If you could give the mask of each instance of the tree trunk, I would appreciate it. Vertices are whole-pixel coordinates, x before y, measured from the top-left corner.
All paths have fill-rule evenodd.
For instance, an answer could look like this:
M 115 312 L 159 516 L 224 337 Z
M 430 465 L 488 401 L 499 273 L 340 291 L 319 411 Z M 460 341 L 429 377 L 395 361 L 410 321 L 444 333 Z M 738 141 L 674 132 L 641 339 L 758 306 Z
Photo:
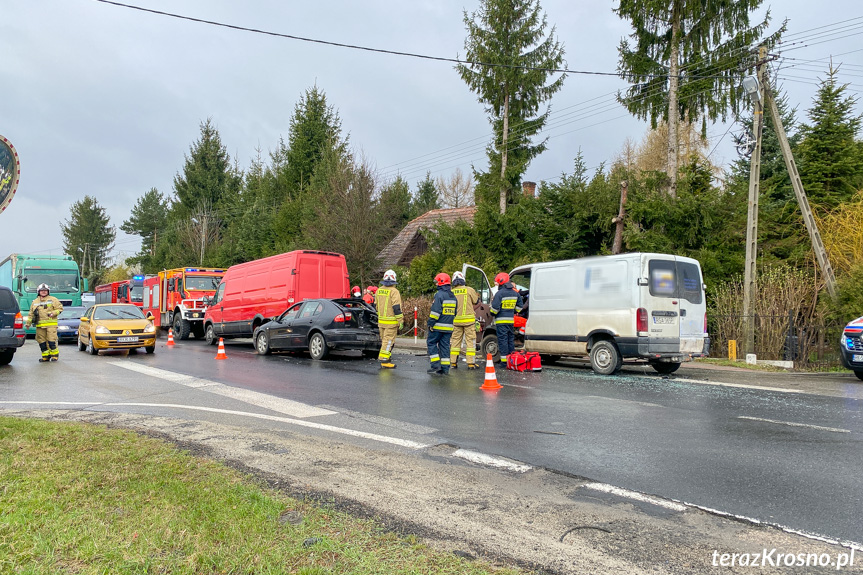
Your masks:
M 621 195 L 619 213 L 612 221 L 616 226 L 615 234 L 613 242 L 612 251 L 613 255 L 621 253 L 622 248 L 622 237 L 624 226 L 625 210 L 625 206 L 627 199 L 627 191 L 628 185 L 626 180 L 621 183 Z
M 503 121 L 501 159 L 501 177 L 500 200 L 500 213 L 505 214 L 507 202 L 507 188 L 505 176 L 507 164 L 508 130 L 509 126 L 508 118 L 509 100 L 510 97 L 508 93 L 504 95 Z
M 672 198 L 676 198 L 678 175 L 678 135 L 679 113 L 678 93 L 679 81 L 679 39 L 680 17 L 679 10 L 675 9 L 673 17 L 671 46 L 669 70 L 669 85 L 668 138 L 668 151 L 667 172 L 669 179 L 668 195 Z

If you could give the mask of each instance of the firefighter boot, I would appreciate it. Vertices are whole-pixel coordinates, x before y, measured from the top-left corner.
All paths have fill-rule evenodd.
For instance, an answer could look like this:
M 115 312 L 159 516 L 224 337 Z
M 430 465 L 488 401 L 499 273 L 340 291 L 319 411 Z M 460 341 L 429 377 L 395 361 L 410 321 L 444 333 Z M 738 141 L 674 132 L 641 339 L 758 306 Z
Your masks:
M 40 342 L 39 345 L 41 352 L 41 356 L 38 362 L 50 362 L 50 351 L 49 353 L 47 342 Z

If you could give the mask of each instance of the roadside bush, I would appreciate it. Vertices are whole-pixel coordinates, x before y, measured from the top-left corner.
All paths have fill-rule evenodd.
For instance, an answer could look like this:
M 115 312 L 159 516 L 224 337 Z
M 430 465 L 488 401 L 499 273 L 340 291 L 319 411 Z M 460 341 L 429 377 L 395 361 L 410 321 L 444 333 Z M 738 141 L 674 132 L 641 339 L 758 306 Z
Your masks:
M 426 323 L 428 319 L 431 306 L 433 300 L 433 296 L 423 295 L 422 296 L 402 297 L 402 308 L 404 315 L 404 322 L 405 326 L 403 330 L 400 330 L 400 335 L 413 334 L 413 317 L 414 307 L 417 307 L 417 320 L 418 332 L 420 336 L 425 337 Z

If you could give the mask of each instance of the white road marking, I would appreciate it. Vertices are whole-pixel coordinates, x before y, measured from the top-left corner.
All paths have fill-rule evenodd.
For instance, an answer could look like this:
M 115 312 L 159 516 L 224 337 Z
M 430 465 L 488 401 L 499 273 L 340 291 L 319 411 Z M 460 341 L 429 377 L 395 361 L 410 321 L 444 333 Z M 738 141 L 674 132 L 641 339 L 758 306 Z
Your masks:
M 330 415 L 334 415 L 336 412 L 281 398 L 245 389 L 228 386 L 217 382 L 126 361 L 112 361 L 108 364 L 176 383 L 188 387 L 201 390 L 288 415 L 301 418 Z
M 685 378 L 674 378 L 670 381 L 719 386 L 740 388 L 764 391 L 772 391 L 786 393 L 812 393 L 803 390 L 769 387 L 754 385 L 719 382 L 700 380 Z
M 94 402 L 77 402 L 47 401 L 43 402 L 29 401 L 0 401 L 0 405 L 8 404 L 73 405 L 86 405 L 96 407 L 145 407 L 177 409 L 208 412 L 267 420 L 321 430 L 390 444 L 418 450 L 428 448 L 432 445 L 403 439 L 349 429 L 298 419 L 239 411 L 197 406 L 174 404 L 143 403 L 137 402 L 112 402 L 108 403 Z
M 825 431 L 840 433 L 851 433 L 851 430 L 839 428 L 826 427 L 822 426 L 798 423 L 773 420 L 755 417 L 741 416 L 736 417 L 739 419 L 763 422 L 796 427 L 801 427 Z
M 675 511 L 681 512 L 686 510 L 686 506 L 678 503 L 650 496 L 633 491 L 601 483 L 587 483 L 581 487 L 638 501 L 647 503 Z
M 489 455 L 478 452 L 462 449 L 457 449 L 452 455 L 459 458 L 475 463 L 488 466 L 505 469 L 521 473 L 529 471 L 534 468 L 532 466 L 515 462 L 507 459 L 494 457 Z

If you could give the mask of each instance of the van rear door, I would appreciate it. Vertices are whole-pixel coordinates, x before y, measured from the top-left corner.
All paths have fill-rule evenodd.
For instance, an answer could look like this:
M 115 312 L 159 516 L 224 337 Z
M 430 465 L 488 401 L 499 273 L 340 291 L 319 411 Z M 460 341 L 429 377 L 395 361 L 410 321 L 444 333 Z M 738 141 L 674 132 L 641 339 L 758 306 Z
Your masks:
M 678 292 L 677 262 L 674 256 L 660 257 L 652 255 L 642 260 L 642 276 L 647 278 L 647 286 L 641 290 L 642 306 L 647 311 L 648 333 L 648 352 L 652 354 L 680 353 L 680 310 Z
M 697 262 L 686 258 L 676 258 L 678 286 L 680 325 L 680 351 L 684 353 L 703 353 L 704 343 L 705 321 L 706 308 L 701 271 Z

